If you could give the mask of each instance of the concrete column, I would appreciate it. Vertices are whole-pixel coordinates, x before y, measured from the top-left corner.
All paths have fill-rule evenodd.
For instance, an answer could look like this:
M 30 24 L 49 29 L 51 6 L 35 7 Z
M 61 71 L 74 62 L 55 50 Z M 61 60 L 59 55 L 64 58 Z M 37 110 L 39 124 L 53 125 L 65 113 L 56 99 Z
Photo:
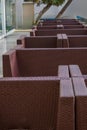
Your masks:
M 1 4 L 2 16 L 2 31 L 3 35 L 6 35 L 6 23 L 5 10 L 5 0 L 1 0 Z
M 32 28 L 32 26 L 34 22 L 34 6 L 33 2 L 23 2 L 22 6 L 23 8 L 23 20 L 22 18 L 23 24 L 22 23 L 23 27 L 22 25 L 23 29 L 27 29 Z
M 16 0 L 16 5 L 15 3 L 16 9 L 16 28 L 22 28 L 22 21 L 23 17 L 22 19 L 23 13 L 22 5 L 23 1 L 24 0 Z

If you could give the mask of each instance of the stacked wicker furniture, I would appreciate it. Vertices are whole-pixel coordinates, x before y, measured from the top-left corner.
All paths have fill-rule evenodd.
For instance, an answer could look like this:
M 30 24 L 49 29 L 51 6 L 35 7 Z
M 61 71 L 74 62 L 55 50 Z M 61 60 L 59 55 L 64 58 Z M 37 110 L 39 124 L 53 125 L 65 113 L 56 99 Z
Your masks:
M 80 23 L 74 19 L 69 20 L 65 19 L 61 19 L 52 21 L 45 20 L 38 23 L 37 28 L 34 28 L 32 32 L 33 36 L 28 37 L 24 36 L 17 40 L 17 47 L 11 50 L 3 55 L 3 75 L 4 77 L 0 79 L 0 123 L 1 121 L 0 128 L 2 130 L 26 130 L 30 129 L 41 130 L 82 130 L 87 130 L 87 108 L 86 110 L 87 104 L 87 89 L 86 85 L 87 81 L 87 63 L 86 59 L 87 55 L 87 50 L 86 46 L 87 38 L 86 33 L 87 29 Z M 45 28 L 47 25 L 52 26 L 57 25 L 55 26 L 59 29 L 53 28 L 55 33 L 57 30 L 57 34 L 53 36 L 49 34 L 47 35 L 48 31 L 51 32 L 50 27 Z M 42 31 L 45 35 L 36 36 L 36 31 Z M 63 27 L 69 27 L 73 27 L 68 29 L 67 29 Z M 42 26 L 44 29 L 41 29 Z

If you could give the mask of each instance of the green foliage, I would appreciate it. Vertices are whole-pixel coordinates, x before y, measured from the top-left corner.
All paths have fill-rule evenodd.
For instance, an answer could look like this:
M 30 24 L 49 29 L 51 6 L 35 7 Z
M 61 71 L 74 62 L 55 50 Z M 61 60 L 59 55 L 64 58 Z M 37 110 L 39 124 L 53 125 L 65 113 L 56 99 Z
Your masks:
M 61 5 L 66 1 L 64 0 L 33 0 L 33 2 L 38 3 L 36 4 L 41 3 L 48 4 L 57 6 Z
M 39 13 L 39 14 L 36 19 L 35 24 L 37 24 L 39 20 L 46 11 L 53 5 L 58 6 L 62 5 L 65 1 L 66 0 L 33 0 L 34 3 L 37 3 L 38 6 L 42 4 L 46 4 L 46 5 Z

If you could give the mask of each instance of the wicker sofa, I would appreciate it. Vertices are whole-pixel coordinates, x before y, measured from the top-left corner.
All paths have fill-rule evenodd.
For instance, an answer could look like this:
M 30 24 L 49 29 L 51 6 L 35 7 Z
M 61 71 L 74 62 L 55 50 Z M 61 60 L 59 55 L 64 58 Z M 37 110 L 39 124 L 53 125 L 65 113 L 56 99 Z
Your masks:
M 51 25 L 45 26 L 37 26 L 39 25 L 35 26 L 34 25 L 33 29 L 42 30 L 57 29 L 70 29 L 81 28 L 85 28 L 85 26 L 83 25 L 53 25 L 49 26 Z
M 60 130 L 64 130 L 62 129 L 68 130 L 68 127 L 70 130 L 74 130 L 74 124 L 75 126 L 74 117 L 74 113 L 75 115 L 74 109 L 74 105 L 75 101 L 74 100 L 74 96 L 72 84 L 70 79 L 60 80 L 56 77 L 28 77 L 24 78 L 22 77 L 20 78 L 16 77 L 18 78 L 11 77 L 13 78 L 6 77 L 8 78 L 0 78 L 0 129 L 3 130 L 11 130 L 15 129 L 22 130 L 28 130 L 33 129 L 37 130 L 39 129 L 43 130 L 44 129 L 49 130 L 47 129 L 54 130 L 52 129 Z M 68 93 L 64 91 L 68 88 Z
M 47 21 L 40 21 L 38 24 L 38 26 L 42 26 L 53 25 L 57 25 L 61 24 L 66 25 L 80 25 L 82 24 L 78 21 L 64 21 L 59 20 L 55 21 L 49 21 L 51 22 Z
M 32 37 L 23 36 L 18 39 L 17 40 L 17 45 L 23 45 L 23 47 L 28 48 L 57 48 L 62 47 L 61 35 L 59 34 L 56 36 L 40 36 L 34 37 L 30 36 Z
M 43 30 L 34 30 L 30 32 L 30 36 L 57 36 L 55 35 L 59 34 L 63 33 L 64 35 L 64 33 L 68 35 L 87 35 L 87 29 L 85 28 L 80 28 L 76 29 L 57 29 Z
M 16 76 L 20 77 L 37 76 L 57 76 L 58 74 L 58 66 L 61 65 L 77 64 L 79 65 L 81 69 L 84 74 L 87 73 L 87 68 L 86 70 L 87 64 L 86 58 L 87 56 L 87 48 L 53 48 L 35 48 L 37 49 L 32 48 L 28 49 L 30 48 L 25 49 L 25 48 L 14 49 L 10 51 L 3 55 L 3 73 L 5 77 L 9 77 Z
M 63 47 L 61 48 L 67 47 L 71 48 L 75 47 L 73 48 L 80 47 L 87 47 L 87 36 L 85 35 L 71 35 L 61 34 L 57 34 L 57 36 L 43 36 L 29 37 L 23 36 L 25 37 L 19 37 L 21 38 L 17 39 L 17 45 L 23 45 L 24 48 L 59 48 Z

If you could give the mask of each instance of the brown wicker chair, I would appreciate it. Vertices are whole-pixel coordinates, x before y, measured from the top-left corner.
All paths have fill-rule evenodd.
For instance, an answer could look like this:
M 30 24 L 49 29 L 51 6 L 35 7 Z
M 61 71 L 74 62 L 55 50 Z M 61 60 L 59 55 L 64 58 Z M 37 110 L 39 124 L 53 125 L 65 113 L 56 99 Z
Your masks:
M 24 49 L 18 49 L 10 51 L 7 53 L 3 55 L 3 75 L 6 77 L 19 76 L 17 77 L 23 76 L 21 77 L 36 76 L 57 76 L 58 74 L 58 67 L 59 65 L 63 65 L 78 64 L 80 67 L 83 74 L 86 74 L 87 72 L 87 68 L 86 70 L 87 64 L 87 60 L 86 62 L 87 54 L 87 48 L 59 48 L 51 49 L 47 48 L 43 49 L 39 48 L 35 49 L 26 49 L 22 48 Z
M 62 47 L 62 43 L 61 36 L 59 33 L 57 36 L 44 36 L 30 37 L 21 37 L 18 39 L 17 40 L 17 45 L 21 45 L 22 44 L 24 48 L 55 48 Z
M 17 41 L 17 45 L 23 45 L 24 48 L 59 48 L 63 47 L 61 48 L 67 47 L 65 48 L 70 47 L 70 48 L 75 47 L 75 48 L 78 47 L 87 47 L 87 36 L 85 35 L 71 35 L 61 34 L 57 34 L 57 36 L 41 36 L 31 37 L 33 36 L 29 37 L 24 36 L 26 37 L 20 37 Z
M 38 23 L 38 26 L 42 26 L 55 25 L 63 24 L 64 25 L 82 25 L 82 24 L 78 22 L 80 21 L 67 21 L 69 20 L 65 21 L 58 20 L 56 21 L 42 21 Z
M 87 35 L 87 29 L 86 28 L 82 29 L 83 28 L 80 28 L 76 29 L 57 29 L 43 30 L 34 30 L 30 32 L 30 36 L 57 36 L 55 35 L 63 33 L 64 35 L 64 33 L 68 35 Z
M 74 48 L 79 47 L 87 47 L 87 36 L 85 35 L 71 35 L 61 34 L 57 34 L 57 36 L 41 36 L 31 37 L 33 36 L 29 37 L 24 36 L 26 37 L 20 37 L 17 41 L 17 45 L 21 45 L 22 44 L 24 48 L 59 48 L 63 47 L 61 48 L 67 47 L 65 48 L 70 47 L 68 48 L 76 47 Z
M 13 78 L 1 78 L 0 81 L 0 129 L 3 130 L 11 130 L 16 129 L 20 130 L 22 129 L 29 130 L 27 129 L 36 130 L 66 130 L 71 129 L 69 130 L 74 130 L 75 123 L 74 116 L 75 116 L 74 107 L 75 102 L 74 97 L 73 89 L 72 84 L 70 79 L 60 80 L 56 77 L 30 77 L 22 78 L 24 77 L 19 78 L 15 78 L 11 77 Z M 66 88 L 68 90 L 68 94 L 66 90 Z
M 33 29 L 41 30 L 45 30 L 46 28 L 46 30 L 53 29 L 60 29 L 58 28 L 63 29 L 74 29 L 78 28 L 76 29 L 81 28 L 85 28 L 85 26 L 83 25 L 50 25 L 52 26 L 49 25 L 47 26 L 34 26 Z

